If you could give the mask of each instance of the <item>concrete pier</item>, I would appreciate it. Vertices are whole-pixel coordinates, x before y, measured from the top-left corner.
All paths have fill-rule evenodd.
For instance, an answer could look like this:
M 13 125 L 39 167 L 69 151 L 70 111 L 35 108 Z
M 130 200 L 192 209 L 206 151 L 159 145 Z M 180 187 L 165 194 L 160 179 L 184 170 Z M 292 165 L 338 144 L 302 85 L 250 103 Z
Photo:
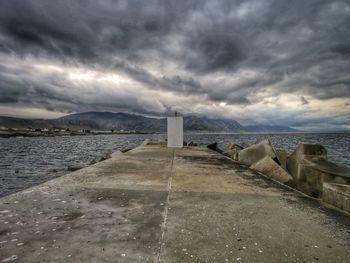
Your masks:
M 124 154 L 116 154 L 110 159 L 21 192 L 0 199 L 0 262 L 196 262 L 350 262 L 350 216 L 327 208 L 318 202 L 276 183 L 213 151 L 201 147 L 179 148 L 169 148 L 158 145 L 145 145 Z

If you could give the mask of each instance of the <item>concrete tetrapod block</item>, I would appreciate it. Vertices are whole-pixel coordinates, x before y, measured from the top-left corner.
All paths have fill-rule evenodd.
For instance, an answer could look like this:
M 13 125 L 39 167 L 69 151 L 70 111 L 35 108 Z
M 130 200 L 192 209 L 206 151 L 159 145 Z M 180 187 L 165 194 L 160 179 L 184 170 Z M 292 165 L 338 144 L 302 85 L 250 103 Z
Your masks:
M 225 155 L 236 161 L 238 161 L 238 158 L 239 150 L 235 149 L 230 149 L 232 150 L 228 150 L 222 153 Z
M 278 181 L 291 186 L 293 183 L 293 179 L 291 175 L 289 174 L 281 167 L 269 156 L 265 156 L 265 157 L 254 164 L 250 166 L 250 168 L 268 176 L 269 177 L 274 179 Z
M 234 142 L 229 142 L 227 146 L 225 147 L 224 151 L 228 151 L 234 149 L 240 150 L 244 149 L 244 147 Z
M 323 201 L 341 209 L 350 213 L 350 185 L 346 185 L 329 183 L 324 183 L 323 186 L 323 192 L 322 199 Z
M 223 152 L 219 147 L 217 142 L 213 142 L 215 143 L 212 143 L 208 145 L 207 144 L 207 148 L 211 149 L 212 150 L 216 151 L 220 153 L 224 153 Z
M 242 146 L 233 142 L 230 142 L 225 149 L 226 150 L 222 153 L 225 155 L 236 161 L 238 161 L 238 155 L 240 150 L 245 149 Z
M 287 170 L 287 163 L 288 155 L 287 151 L 281 149 L 277 149 L 276 151 L 277 157 L 282 167 L 286 170 Z
M 325 147 L 319 144 L 311 144 L 301 143 L 303 144 L 299 144 L 297 148 L 288 159 L 287 165 L 287 169 L 296 181 L 299 181 L 299 168 L 298 164 L 304 163 L 303 162 L 303 160 L 309 157 L 315 158 L 321 158 L 327 160 L 327 151 Z
M 322 171 L 318 169 L 318 165 L 313 162 L 309 160 L 305 159 L 302 164 L 298 164 L 298 171 L 297 180 L 294 179 L 297 189 L 309 195 L 317 198 L 321 198 L 323 193 L 323 184 L 329 182 L 327 183 L 350 184 L 350 179 L 342 176 L 336 175 L 334 171 Z M 329 162 L 325 160 L 323 161 L 329 163 Z
M 297 189 L 311 196 L 318 198 L 322 197 L 323 187 L 323 183 L 327 182 L 331 183 L 350 184 L 350 168 L 338 165 L 327 161 L 327 151 L 322 145 L 314 144 L 300 144 L 293 154 L 288 158 L 287 167 L 288 170 L 293 177 Z
M 269 140 L 264 140 L 259 143 L 246 148 L 240 151 L 238 155 L 238 161 L 244 164 L 249 166 L 255 163 L 260 160 L 266 156 L 268 156 L 272 158 L 272 159 L 276 158 L 276 155 L 271 144 Z

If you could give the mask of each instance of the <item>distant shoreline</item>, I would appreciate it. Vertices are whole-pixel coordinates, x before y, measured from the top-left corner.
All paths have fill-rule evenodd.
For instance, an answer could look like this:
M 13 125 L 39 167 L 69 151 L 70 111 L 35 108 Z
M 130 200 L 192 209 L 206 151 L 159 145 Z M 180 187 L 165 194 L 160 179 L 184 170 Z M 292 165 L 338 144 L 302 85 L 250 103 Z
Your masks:
M 209 131 L 205 132 L 197 131 L 199 132 L 190 131 L 189 132 L 185 132 L 185 134 L 190 134 L 188 135 L 194 134 L 213 135 L 228 135 L 232 134 L 233 135 L 238 134 L 236 135 L 248 134 L 246 135 L 253 134 L 264 134 L 268 135 L 277 134 L 350 134 L 350 131 L 305 131 L 285 132 L 270 131 L 262 132 L 219 132 L 215 131 L 211 132 Z
M 155 134 L 157 133 L 147 132 L 115 132 L 93 131 L 88 132 L 82 131 L 33 131 L 13 130 L 0 130 L 0 138 L 4 138 L 25 137 L 47 137 L 68 136 L 78 136 L 99 135 L 121 135 L 142 134 Z
M 116 132 L 100 131 L 47 131 L 38 131 L 16 130 L 0 130 L 0 138 L 5 138 L 28 137 L 46 137 L 69 136 L 73 136 L 106 135 L 121 135 L 156 134 L 166 134 L 166 131 L 158 132 L 136 132 L 120 131 Z M 349 134 L 350 132 L 344 131 L 315 131 L 283 132 L 229 132 L 207 131 L 189 131 L 184 134 L 190 135 L 194 135 L 198 134 L 205 135 L 241 135 L 260 134 L 262 135 L 287 134 L 285 135 L 292 134 Z

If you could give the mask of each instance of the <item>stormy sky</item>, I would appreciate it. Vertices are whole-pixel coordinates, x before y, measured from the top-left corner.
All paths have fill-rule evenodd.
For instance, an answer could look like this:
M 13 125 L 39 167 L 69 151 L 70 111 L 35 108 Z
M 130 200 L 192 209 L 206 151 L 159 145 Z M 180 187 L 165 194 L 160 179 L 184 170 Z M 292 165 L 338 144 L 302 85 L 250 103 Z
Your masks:
M 27 117 L 52 118 L 75 112 L 94 111 L 120 111 L 155 116 L 165 116 L 176 111 L 186 114 L 204 115 L 215 118 L 233 118 L 244 124 L 264 124 L 285 125 L 305 130 L 350 129 L 350 1 L 306 0 L 281 0 L 173 1 L 94 1 L 82 1 L 12 0 L 0 2 L 0 115 Z

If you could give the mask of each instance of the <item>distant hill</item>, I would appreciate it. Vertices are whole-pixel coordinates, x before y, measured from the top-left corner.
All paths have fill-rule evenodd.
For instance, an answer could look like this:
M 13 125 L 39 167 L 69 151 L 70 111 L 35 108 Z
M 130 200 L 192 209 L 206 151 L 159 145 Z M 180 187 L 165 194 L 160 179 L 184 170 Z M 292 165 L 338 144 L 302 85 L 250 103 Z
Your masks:
M 31 127 L 36 128 L 51 127 L 52 125 L 48 123 L 52 120 L 36 119 L 30 119 L 18 118 L 10 117 L 0 116 L 0 128 L 26 128 Z
M 166 131 L 166 120 L 164 119 L 150 118 L 139 115 L 123 113 L 101 112 L 86 112 L 84 113 L 80 113 L 69 115 L 59 118 L 55 120 L 55 125 L 62 127 L 73 129 L 78 129 L 105 130 L 128 131 L 151 132 Z
M 152 118 L 139 115 L 124 113 L 100 112 L 85 112 L 83 113 L 78 113 L 65 116 L 55 119 L 28 119 L 8 117 L 0 117 L 0 127 L 7 128 L 26 128 L 41 129 L 45 128 L 50 129 L 64 129 L 79 130 L 83 129 L 96 130 L 135 131 L 140 132 L 166 132 L 166 118 Z M 259 125 L 249 126 L 243 126 L 235 120 L 229 119 L 213 119 L 205 117 L 189 116 L 184 116 L 184 127 L 185 131 L 232 132 L 292 132 L 297 131 L 291 128 L 282 126 Z
M 250 126 L 245 126 L 245 130 L 248 132 L 296 132 L 298 131 L 294 129 L 286 126 L 280 126 L 262 125 L 248 125 Z
M 189 116 L 185 116 L 184 119 L 184 129 L 187 131 L 208 131 L 229 132 L 237 132 L 244 131 L 244 127 L 236 121 L 235 120 L 223 119 L 210 119 L 205 117 Z

